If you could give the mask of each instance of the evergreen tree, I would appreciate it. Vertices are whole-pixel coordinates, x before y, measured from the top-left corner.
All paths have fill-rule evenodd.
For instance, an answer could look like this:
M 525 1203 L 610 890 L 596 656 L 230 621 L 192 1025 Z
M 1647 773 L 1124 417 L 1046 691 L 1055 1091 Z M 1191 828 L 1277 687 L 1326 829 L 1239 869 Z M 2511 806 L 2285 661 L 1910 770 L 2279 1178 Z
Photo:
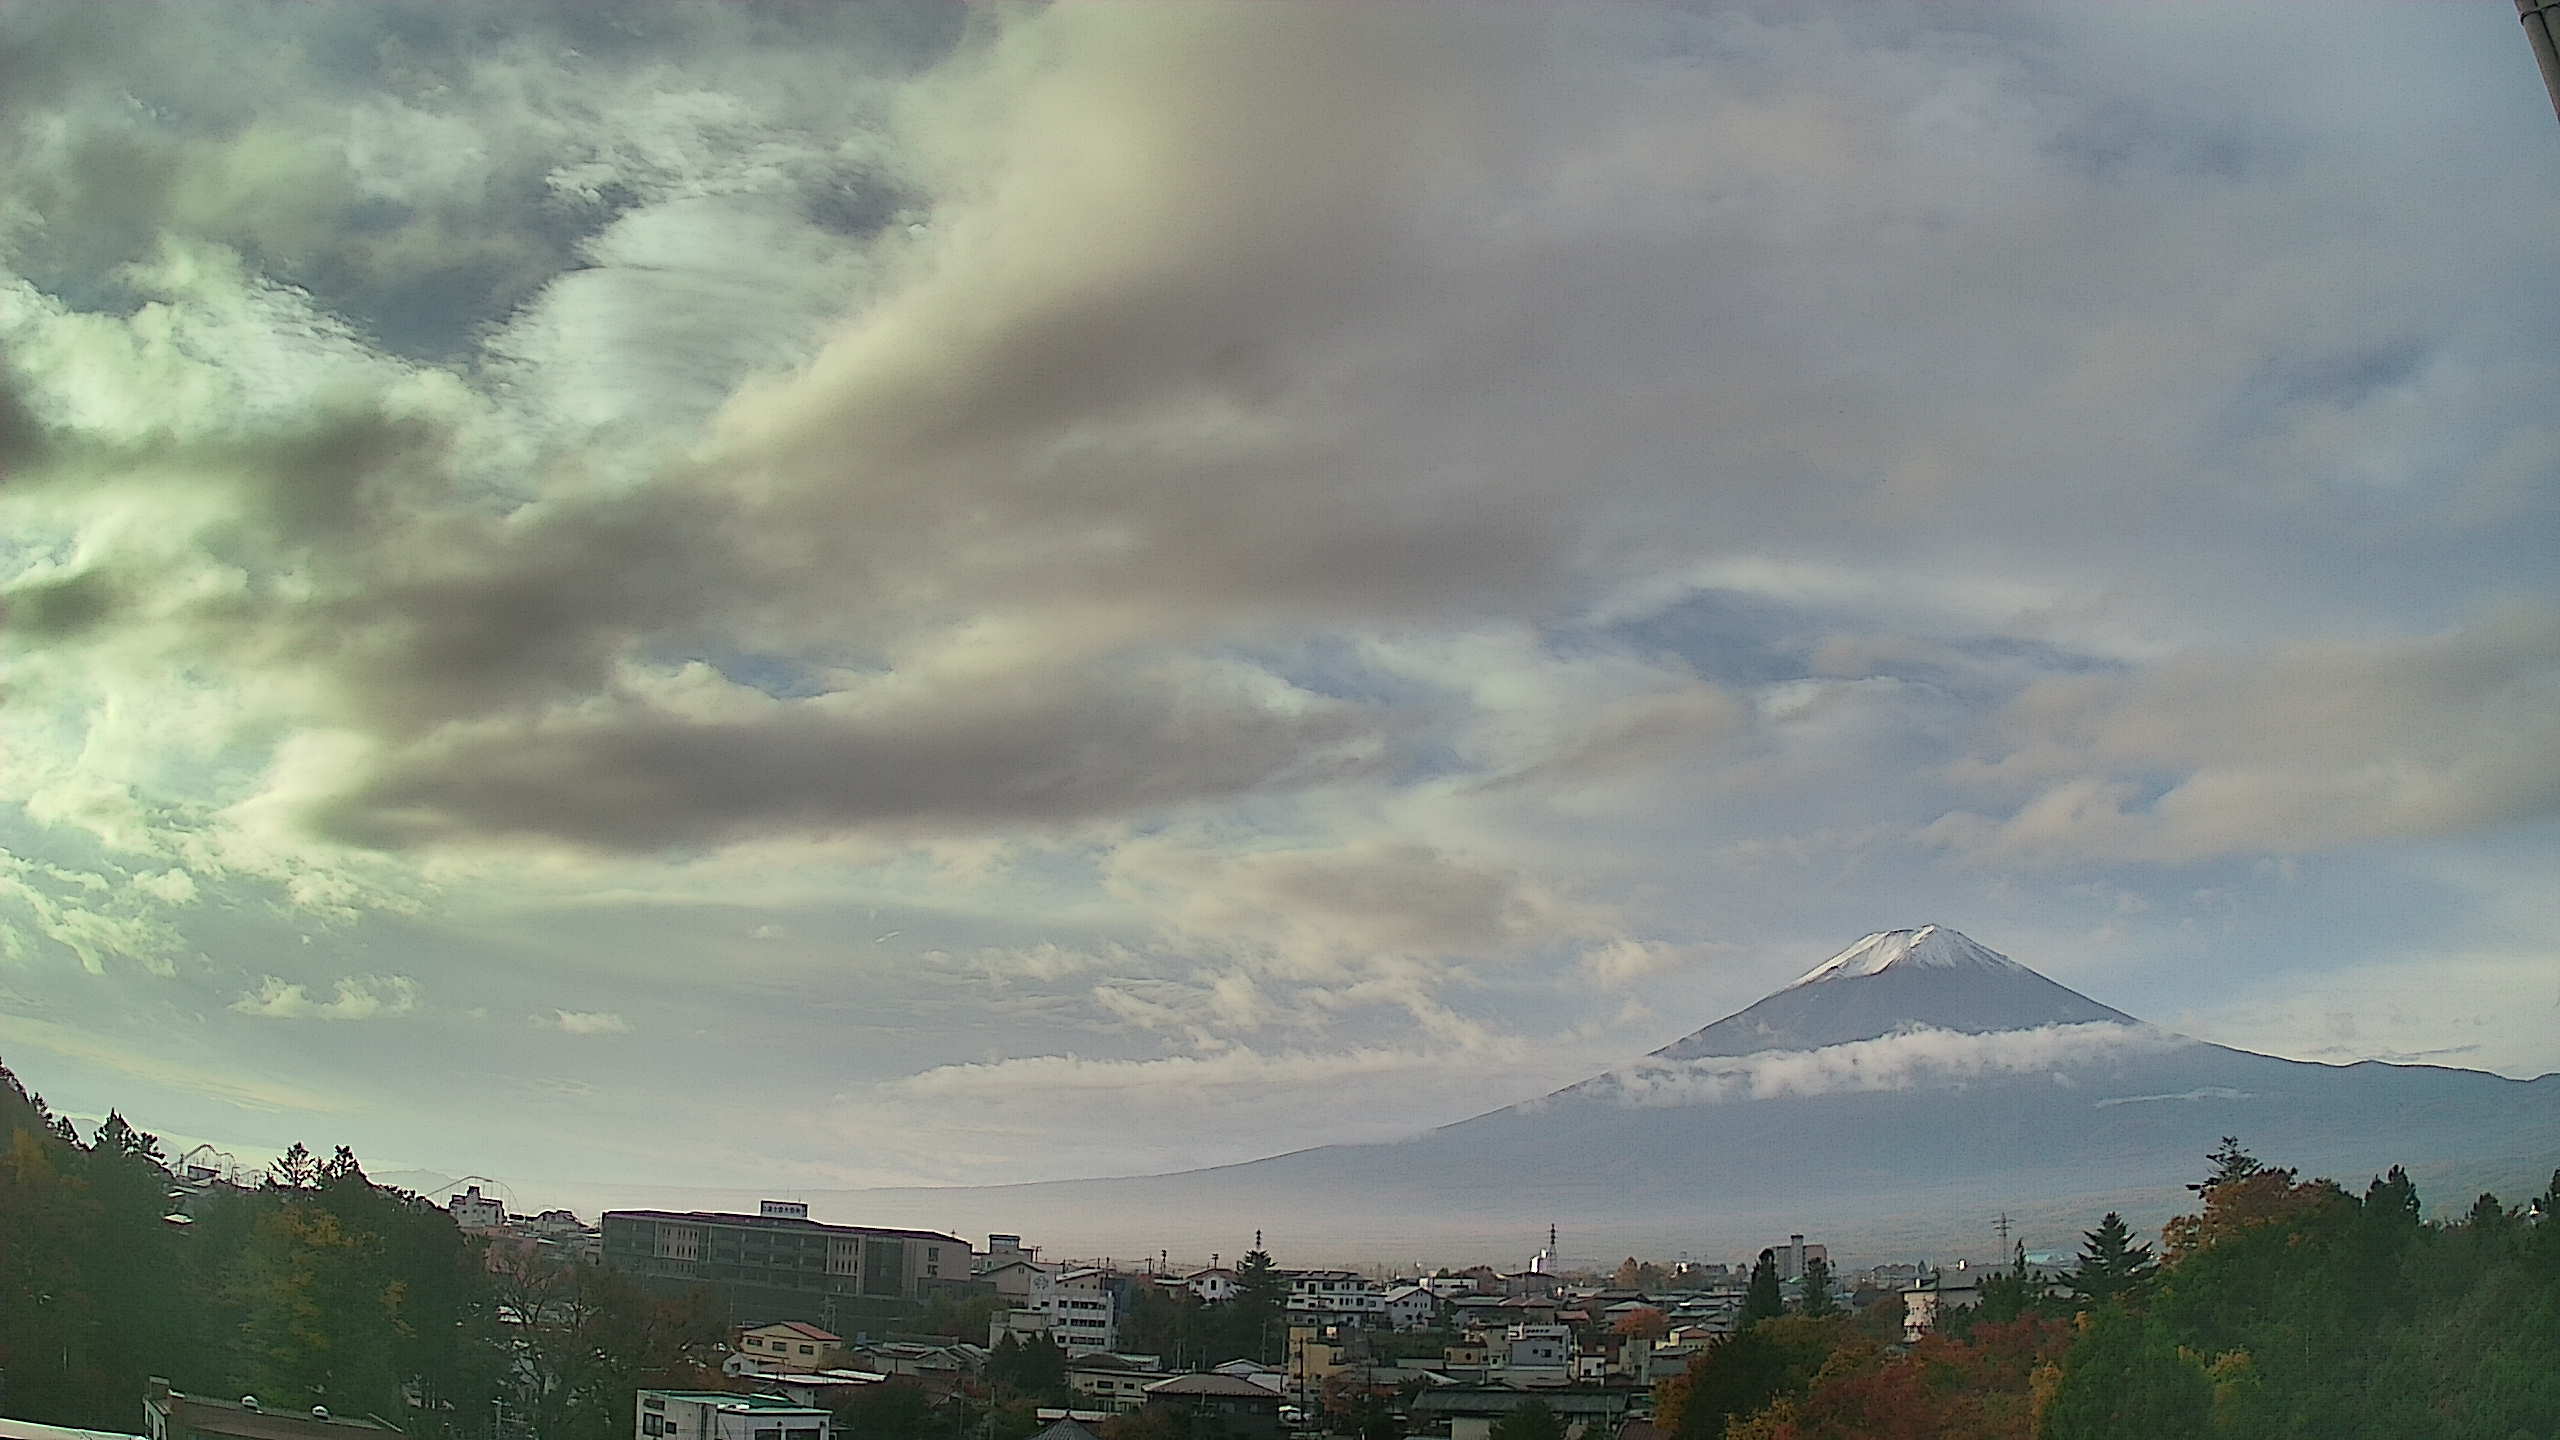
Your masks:
M 268 1184 L 281 1189 L 311 1189 L 317 1186 L 320 1176 L 320 1166 L 305 1145 L 297 1141 L 269 1167 Z
M 2208 1196 L 2216 1187 L 2247 1179 L 2267 1172 L 2267 1168 L 2241 1146 L 2237 1136 L 2225 1136 L 2218 1147 L 2207 1156 L 2215 1168 L 2204 1181 L 2190 1184 L 2185 1188 L 2200 1196 Z
M 1772 1250 L 1764 1249 L 1756 1260 L 1748 1280 L 1740 1320 L 1742 1326 L 1746 1328 L 1760 1321 L 1774 1318 L 1783 1313 L 1784 1308 L 1782 1291 Z
M 2212 1383 L 2201 1365 L 2185 1354 L 2156 1326 L 2111 1304 L 2100 1311 L 2068 1355 L 2040 1429 L 2042 1440 L 2167 1440 L 2171 1437 L 2202 1437 L 2210 1432 L 2214 1398 Z
M 1801 1311 L 1808 1317 L 1818 1318 L 1839 1313 L 1840 1307 L 1833 1292 L 1830 1268 L 1827 1259 L 1821 1255 L 1807 1258 L 1803 1284 Z
M 1287 1283 L 1268 1253 L 1258 1247 L 1241 1257 L 1236 1268 L 1237 1294 L 1228 1304 L 1229 1343 L 1237 1354 L 1268 1364 L 1278 1362 L 1284 1339 L 1278 1332 L 1285 1316 Z
M 2006 1270 L 1986 1276 L 1980 1287 L 1981 1300 L 1974 1318 L 1976 1323 L 2003 1324 L 2017 1319 L 2035 1308 L 2038 1295 L 2020 1241 L 2014 1245 L 2012 1265 Z
M 2396 1230 L 2417 1230 L 2417 1182 L 2409 1178 L 2409 1171 L 2391 1165 L 2391 1174 L 2373 1177 L 2373 1184 L 2365 1187 L 2365 1219 Z
M 2138 1292 L 2157 1267 L 2150 1245 L 2132 1243 L 2129 1229 L 2119 1213 L 2108 1212 L 2097 1229 L 2084 1233 L 2085 1244 L 2076 1269 L 2067 1284 L 2080 1301 L 2093 1304 L 2128 1297 Z

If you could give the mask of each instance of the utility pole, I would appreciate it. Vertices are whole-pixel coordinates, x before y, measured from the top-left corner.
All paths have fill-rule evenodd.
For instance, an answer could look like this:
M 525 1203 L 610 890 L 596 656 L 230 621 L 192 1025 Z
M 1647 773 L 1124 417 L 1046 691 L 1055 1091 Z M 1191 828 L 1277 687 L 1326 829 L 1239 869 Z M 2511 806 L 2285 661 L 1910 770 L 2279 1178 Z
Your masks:
M 1993 1227 L 2001 1243 L 2003 1255 L 2007 1253 L 2011 1230 L 2011 1220 L 2004 1211 L 1997 1216 Z
M 2560 0 L 2515 0 L 2520 21 L 2535 55 L 2556 115 L 2560 117 Z

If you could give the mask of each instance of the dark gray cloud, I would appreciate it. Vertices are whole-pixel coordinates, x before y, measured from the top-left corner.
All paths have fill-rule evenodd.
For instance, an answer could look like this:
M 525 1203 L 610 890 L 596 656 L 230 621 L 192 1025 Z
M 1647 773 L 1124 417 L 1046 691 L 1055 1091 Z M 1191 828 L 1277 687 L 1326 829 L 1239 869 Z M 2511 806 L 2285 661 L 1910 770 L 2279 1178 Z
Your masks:
M 852 703 L 772 702 L 722 717 L 687 717 L 642 703 L 567 717 L 455 727 L 406 746 L 312 805 L 323 833 L 364 845 L 403 847 L 458 838 L 535 837 L 621 850 L 682 847 L 775 834 L 871 829 L 890 834 L 1061 824 L 1151 811 L 1272 788 L 1356 780 L 1377 770 L 1380 717 L 1329 703 L 1291 713 L 1244 694 L 1219 697 L 1160 678 L 1110 668 L 1059 682 L 1006 680 L 977 693 L 872 700 L 859 686 L 838 696 Z

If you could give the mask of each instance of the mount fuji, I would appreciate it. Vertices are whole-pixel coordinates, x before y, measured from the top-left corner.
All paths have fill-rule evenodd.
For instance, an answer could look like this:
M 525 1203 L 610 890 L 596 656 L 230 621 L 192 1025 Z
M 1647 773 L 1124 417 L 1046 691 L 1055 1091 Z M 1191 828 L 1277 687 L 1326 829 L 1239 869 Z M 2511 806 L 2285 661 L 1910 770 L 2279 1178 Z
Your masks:
M 1246 1163 L 1160 1175 L 961 1189 L 835 1192 L 824 1207 L 850 1219 L 1032 1231 L 1080 1254 L 1162 1246 L 1236 1252 L 1239 1229 L 1267 1228 L 1293 1252 L 1341 1259 L 1431 1253 L 1515 1258 L 1553 1221 L 1584 1254 L 1747 1253 L 1793 1231 L 1819 1235 L 1845 1256 L 1992 1255 L 1991 1219 L 2005 1213 L 2031 1248 L 2065 1248 L 2106 1209 L 2153 1226 L 2192 1200 L 2183 1188 L 2221 1135 L 2238 1135 L 2267 1160 L 2354 1185 L 2395 1163 L 2407 1165 L 2433 1203 L 2461 1207 L 2483 1188 L 2513 1197 L 2539 1189 L 2560 1162 L 2560 1073 L 2529 1081 L 2436 1066 L 2302 1063 L 2202 1042 L 2142 1023 L 1941 925 L 1871 934 L 1758 1002 L 1640 1058 L 1558 1091 L 1391 1143 L 1324 1146 Z

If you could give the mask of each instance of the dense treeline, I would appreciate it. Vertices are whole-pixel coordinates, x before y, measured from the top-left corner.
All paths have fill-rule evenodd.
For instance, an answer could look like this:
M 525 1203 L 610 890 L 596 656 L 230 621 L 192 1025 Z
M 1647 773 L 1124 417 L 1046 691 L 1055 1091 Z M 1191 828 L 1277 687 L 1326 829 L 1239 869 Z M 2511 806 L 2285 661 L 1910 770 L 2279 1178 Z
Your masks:
M 2168 1224 L 2158 1257 L 2113 1214 L 2088 1233 L 2077 1269 L 2060 1288 L 2030 1280 L 2023 1263 L 1983 1284 L 1983 1303 L 1909 1348 L 1885 1340 L 1900 1304 L 1888 1296 L 1870 1317 L 1790 1315 L 1758 1321 L 1660 1387 L 1660 1420 L 1683 1440 L 2152 1440 L 2222 1436 L 2230 1440 L 2515 1440 L 2560 1435 L 2560 1219 L 2560 1172 L 2528 1209 L 2482 1195 L 2458 1222 L 2424 1223 L 2415 1187 L 2397 1166 L 2358 1196 L 2332 1182 L 2265 1165 L 2227 1139 L 2197 1191 L 2201 1208 Z
M 347 1148 L 322 1161 L 296 1144 L 255 1188 L 214 1187 L 191 1200 L 186 1224 L 171 1221 L 171 1179 L 154 1140 L 111 1113 L 87 1143 L 0 1065 L 0 1416 L 90 1428 L 137 1432 L 145 1378 L 164 1375 L 180 1390 L 229 1398 L 251 1393 L 273 1408 L 325 1404 L 337 1413 L 380 1415 L 414 1436 L 537 1434 L 548 1440 L 605 1440 L 625 1434 L 638 1385 L 700 1378 L 692 1363 L 721 1335 L 706 1306 L 652 1299 L 601 1268 L 505 1256 L 498 1265 L 426 1198 L 370 1183 Z

